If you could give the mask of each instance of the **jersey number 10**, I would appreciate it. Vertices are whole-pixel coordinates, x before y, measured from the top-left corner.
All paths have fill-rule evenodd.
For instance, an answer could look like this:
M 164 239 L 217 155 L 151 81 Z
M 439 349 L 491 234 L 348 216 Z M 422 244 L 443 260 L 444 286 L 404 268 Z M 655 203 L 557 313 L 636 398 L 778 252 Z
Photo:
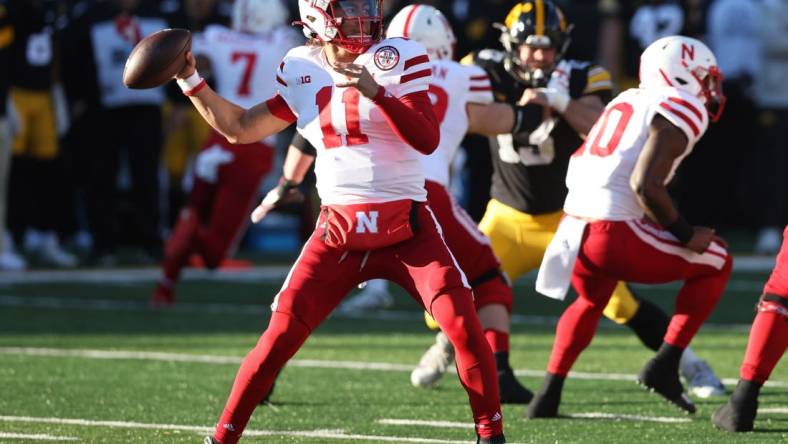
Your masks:
M 618 146 L 634 111 L 631 104 L 624 102 L 620 102 L 604 111 L 602 115 L 592 129 L 587 138 L 586 143 L 590 143 L 588 152 L 592 155 L 602 157 L 608 156 L 614 152 Z M 573 156 L 580 156 L 585 152 L 586 144 L 584 143 Z M 615 110 L 615 126 L 609 129 L 610 118 Z

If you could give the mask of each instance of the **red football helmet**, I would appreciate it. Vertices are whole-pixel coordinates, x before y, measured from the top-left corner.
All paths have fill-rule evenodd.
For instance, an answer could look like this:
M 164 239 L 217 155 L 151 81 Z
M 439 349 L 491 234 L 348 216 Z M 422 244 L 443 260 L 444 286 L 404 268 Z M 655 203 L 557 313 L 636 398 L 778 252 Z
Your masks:
M 325 42 L 332 42 L 348 51 L 359 54 L 365 52 L 368 48 L 381 39 L 383 26 L 382 7 L 382 0 L 299 0 L 300 21 L 295 22 L 303 27 L 304 34 L 309 38 L 316 38 Z

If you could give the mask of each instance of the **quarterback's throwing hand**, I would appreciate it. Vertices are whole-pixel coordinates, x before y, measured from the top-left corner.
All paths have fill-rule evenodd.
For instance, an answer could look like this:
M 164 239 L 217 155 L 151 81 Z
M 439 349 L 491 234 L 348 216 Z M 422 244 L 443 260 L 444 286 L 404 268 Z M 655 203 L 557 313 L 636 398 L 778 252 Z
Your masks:
M 360 91 L 366 98 L 374 98 L 378 91 L 379 86 L 368 71 L 365 66 L 351 63 L 338 63 L 334 68 L 335 71 L 348 77 L 348 81 L 337 83 L 336 87 L 354 87 Z
M 175 74 L 174 79 L 185 79 L 191 76 L 195 72 L 196 68 L 196 60 L 191 51 L 187 51 L 184 56 L 185 58 L 185 63 L 183 67 L 179 72 Z
M 304 196 L 298 188 L 298 183 L 288 180 L 282 179 L 277 187 L 269 191 L 259 205 L 253 211 L 251 215 L 251 219 L 253 223 L 257 223 L 265 217 L 269 211 L 285 204 L 294 203 L 300 203 L 304 201 Z

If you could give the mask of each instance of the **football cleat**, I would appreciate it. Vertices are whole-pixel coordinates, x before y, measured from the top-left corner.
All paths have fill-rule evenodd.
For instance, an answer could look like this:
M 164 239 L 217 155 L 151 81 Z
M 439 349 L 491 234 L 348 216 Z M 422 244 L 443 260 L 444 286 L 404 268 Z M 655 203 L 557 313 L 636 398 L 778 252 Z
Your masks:
M 732 432 L 745 432 L 752 431 L 754 427 L 754 421 L 757 415 L 758 403 L 758 394 L 760 389 L 760 385 L 751 381 L 740 380 L 734 392 L 726 404 L 713 413 L 712 418 L 712 423 L 718 428 Z
M 534 396 L 533 392 L 524 387 L 516 378 L 512 369 L 510 368 L 498 369 L 498 377 L 500 396 L 500 402 L 503 404 L 528 404 Z
M 172 288 L 160 282 L 155 285 L 156 287 L 150 299 L 148 304 L 150 308 L 157 309 L 171 307 L 175 302 L 175 296 Z
M 732 432 L 748 432 L 753 430 L 754 426 L 754 422 L 757 412 L 757 402 L 750 404 L 734 403 L 731 399 L 727 403 L 713 413 L 712 418 L 712 423 L 718 428 Z
M 447 337 L 442 331 L 436 334 L 436 341 L 423 355 L 418 365 L 411 373 L 411 383 L 416 387 L 421 387 L 425 388 L 435 385 L 444 375 L 454 360 L 454 349 Z
M 478 437 L 477 440 L 477 444 L 505 444 L 506 442 L 505 436 L 503 434 L 490 438 L 484 438 Z
M 394 297 L 386 290 L 379 290 L 367 287 L 363 290 L 340 305 L 337 311 L 340 313 L 361 313 L 375 311 L 391 307 L 394 303 Z
M 536 393 L 526 409 L 525 416 L 530 419 L 537 418 L 553 418 L 558 416 L 558 408 L 560 404 L 563 385 L 565 378 L 547 372 L 545 380 L 540 390 Z
M 214 439 L 210 436 L 206 436 L 204 439 L 204 440 L 203 444 L 220 444 L 219 442 Z
M 0 270 L 5 271 L 23 271 L 27 268 L 27 264 L 24 258 L 12 251 L 8 250 L 0 252 Z
M 687 413 L 692 414 L 696 413 L 696 408 L 694 404 L 685 392 L 679 378 L 677 369 L 662 364 L 659 360 L 651 359 L 646 364 L 637 376 L 637 383 L 648 390 L 659 394 L 668 401 Z
M 687 382 L 688 390 L 690 394 L 700 398 L 706 398 L 726 395 L 725 388 L 721 381 L 710 367 L 706 361 L 697 360 L 680 366 L 680 372 Z
M 38 239 L 28 245 L 31 252 L 36 255 L 39 261 L 47 265 L 62 268 L 73 268 L 77 266 L 79 261 L 77 257 L 66 251 L 60 245 L 57 236 L 54 232 L 41 233 Z M 28 242 L 28 238 L 26 238 L 26 245 Z

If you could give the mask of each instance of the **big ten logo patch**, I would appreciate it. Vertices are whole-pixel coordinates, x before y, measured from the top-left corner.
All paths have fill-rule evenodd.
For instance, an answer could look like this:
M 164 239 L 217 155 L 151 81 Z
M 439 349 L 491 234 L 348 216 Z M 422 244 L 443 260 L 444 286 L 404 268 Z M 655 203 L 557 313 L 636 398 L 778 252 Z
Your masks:
M 311 76 L 309 75 L 305 75 L 303 76 L 299 76 L 297 80 L 297 84 L 300 85 L 307 84 L 311 83 Z
M 398 64 L 400 57 L 398 50 L 392 46 L 385 46 L 378 49 L 375 53 L 373 57 L 375 65 L 381 70 L 386 71 L 393 69 Z
M 356 233 L 378 233 L 377 221 L 378 219 L 378 211 L 370 211 L 368 215 L 366 212 L 360 211 L 356 211 Z

